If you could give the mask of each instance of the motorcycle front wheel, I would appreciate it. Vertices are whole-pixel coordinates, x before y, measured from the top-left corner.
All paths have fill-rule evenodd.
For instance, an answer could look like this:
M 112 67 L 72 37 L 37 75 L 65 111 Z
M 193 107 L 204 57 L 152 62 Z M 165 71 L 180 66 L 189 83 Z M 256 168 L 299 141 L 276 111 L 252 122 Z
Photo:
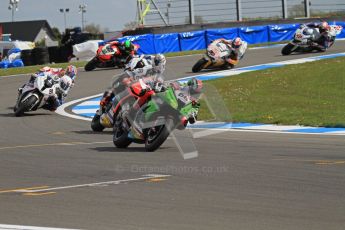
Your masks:
M 95 114 L 91 122 L 91 129 L 96 132 L 101 132 L 106 128 L 102 126 L 100 122 L 100 115 L 96 114 Z
M 202 59 L 198 60 L 196 64 L 192 67 L 192 71 L 193 73 L 200 72 L 204 67 L 207 62 L 208 64 L 208 60 L 204 59 L 206 58 L 200 58 Z
M 152 152 L 159 148 L 166 140 L 170 134 L 170 131 L 172 131 L 174 122 L 173 119 L 167 119 L 165 125 L 158 126 L 150 128 L 146 131 L 145 146 L 146 151 L 151 152 Z
M 96 67 L 97 60 L 94 58 L 88 62 L 84 67 L 85 71 L 91 71 L 95 69 Z
M 18 107 L 15 107 L 14 112 L 16 117 L 19 117 L 23 115 L 25 111 L 26 112 L 29 111 L 35 104 L 37 101 L 38 100 L 36 96 L 32 95 L 31 96 L 24 100 L 19 103 Z
M 126 148 L 132 143 L 131 139 L 128 138 L 128 133 L 126 130 L 125 131 L 121 125 L 121 121 L 117 120 L 114 119 L 113 134 L 113 141 L 114 145 L 118 148 Z
M 296 46 L 290 43 L 289 43 L 283 47 L 282 52 L 281 50 L 282 55 L 290 55 L 295 47 Z

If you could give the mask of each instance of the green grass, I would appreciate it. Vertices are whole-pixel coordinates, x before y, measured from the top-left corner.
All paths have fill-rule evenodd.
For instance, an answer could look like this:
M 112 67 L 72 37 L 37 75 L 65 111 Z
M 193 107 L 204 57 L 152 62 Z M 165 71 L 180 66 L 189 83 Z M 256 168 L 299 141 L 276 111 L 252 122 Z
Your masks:
M 246 73 L 231 77 L 205 82 L 207 98 L 211 98 L 211 106 L 223 100 L 227 110 L 223 109 L 219 106 L 216 110 L 223 114 L 229 111 L 230 115 L 223 115 L 217 120 L 230 120 L 234 122 L 244 122 L 293 125 L 295 124 L 316 126 L 339 127 L 345 127 L 345 58 L 336 58 L 308 63 Z M 202 100 L 202 107 L 198 118 L 202 120 L 207 120 L 213 117 L 205 104 Z M 214 87 L 217 89 L 221 99 L 208 91 Z
M 33 73 L 37 71 L 42 67 L 47 65 L 51 67 L 59 67 L 64 68 L 71 64 L 75 65 L 77 67 L 82 67 L 87 63 L 85 62 L 75 62 L 71 63 L 66 63 L 52 64 L 40 65 L 21 67 L 16 68 L 0 69 L 0 76 L 6 76 L 20 74 L 26 74 Z

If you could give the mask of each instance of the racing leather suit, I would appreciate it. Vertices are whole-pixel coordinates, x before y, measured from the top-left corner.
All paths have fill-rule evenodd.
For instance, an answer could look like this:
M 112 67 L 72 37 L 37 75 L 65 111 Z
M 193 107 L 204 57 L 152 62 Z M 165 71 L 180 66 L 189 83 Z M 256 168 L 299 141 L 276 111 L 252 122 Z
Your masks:
M 321 23 L 312 23 L 305 25 L 310 28 L 315 28 L 319 30 L 320 36 L 320 37 L 313 41 L 317 44 L 315 44 L 313 45 L 321 51 L 325 51 L 329 48 L 329 44 L 331 40 L 330 39 L 328 32 L 329 32 L 329 26 L 325 28 L 324 29 L 321 25 Z

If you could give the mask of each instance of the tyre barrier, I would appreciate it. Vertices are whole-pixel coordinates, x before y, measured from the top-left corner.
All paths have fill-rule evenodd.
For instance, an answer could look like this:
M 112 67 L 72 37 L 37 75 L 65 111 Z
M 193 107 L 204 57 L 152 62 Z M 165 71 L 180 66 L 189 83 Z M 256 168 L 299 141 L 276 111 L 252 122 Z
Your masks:
M 69 61 L 69 57 L 71 53 L 71 48 L 70 48 L 66 46 L 61 46 L 62 47 L 59 47 L 60 56 L 60 60 L 59 58 L 60 63 L 64 63 Z
M 49 62 L 52 63 L 60 63 L 60 50 L 58 46 L 53 46 L 55 47 L 48 47 L 49 58 Z
M 37 65 L 40 65 L 49 63 L 49 57 L 48 48 L 44 47 L 37 47 L 32 50 L 33 63 Z
M 24 66 L 30 66 L 34 64 L 32 56 L 32 50 L 30 49 L 26 50 L 22 50 L 21 53 L 21 58 L 24 64 Z

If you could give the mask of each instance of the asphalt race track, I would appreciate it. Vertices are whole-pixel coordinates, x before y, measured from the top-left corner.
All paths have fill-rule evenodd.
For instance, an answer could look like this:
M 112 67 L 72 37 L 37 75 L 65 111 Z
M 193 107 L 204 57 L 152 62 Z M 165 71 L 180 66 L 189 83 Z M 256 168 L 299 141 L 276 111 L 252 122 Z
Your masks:
M 92 133 L 88 122 L 72 119 L 41 110 L 21 118 L 14 117 L 11 108 L 15 102 L 17 93 L 16 89 L 28 80 L 28 76 L 15 76 L 11 77 L 0 77 L 0 224 L 22 225 L 61 228 L 94 229 L 146 230 L 177 229 L 199 230 L 204 229 L 275 229 L 345 229 L 345 141 L 343 136 L 287 134 L 235 132 L 230 131 L 193 140 L 199 152 L 199 157 L 188 160 L 183 159 L 173 141 L 169 139 L 159 150 L 153 153 L 145 153 L 142 146 L 133 144 L 125 151 L 114 148 L 110 131 L 99 134 Z M 120 70 L 112 70 L 80 71 L 76 86 L 71 91 L 68 101 L 100 93 L 109 86 L 112 76 Z M 281 56 L 279 47 L 269 49 L 249 50 L 239 67 L 299 58 L 320 54 Z M 191 66 L 199 59 L 198 55 L 168 59 L 168 79 L 190 76 Z M 328 53 L 345 52 L 345 42 L 339 41 Z M 158 174 L 149 178 L 148 174 Z

